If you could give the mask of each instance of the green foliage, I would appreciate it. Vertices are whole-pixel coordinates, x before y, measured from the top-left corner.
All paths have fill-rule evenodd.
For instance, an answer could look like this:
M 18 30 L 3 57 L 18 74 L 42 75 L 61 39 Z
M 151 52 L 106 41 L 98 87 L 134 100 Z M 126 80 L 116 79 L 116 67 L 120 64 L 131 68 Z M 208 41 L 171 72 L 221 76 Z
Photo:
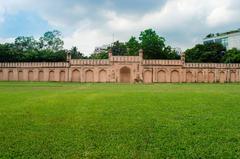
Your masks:
M 40 40 L 39 45 L 40 43 L 40 49 L 47 50 L 58 51 L 63 49 L 64 42 L 63 41 L 61 38 L 61 33 L 59 31 L 55 30 L 51 31 L 49 31 L 45 33 L 43 37 L 40 37 L 39 42 Z
M 54 52 L 51 50 L 39 50 L 31 49 L 25 50 L 20 51 L 18 47 L 17 49 L 14 44 L 0 44 L 0 62 L 53 62 L 66 61 L 66 51 L 64 50 L 62 50 Z
M 223 59 L 225 63 L 240 63 L 240 50 L 238 50 L 235 48 L 232 49 L 227 51 L 228 52 L 224 55 Z
M 185 55 L 186 53 L 185 59 L 186 57 L 186 62 L 210 62 L 217 63 L 224 62 L 223 60 L 224 54 L 226 51 L 225 47 L 221 44 L 217 43 L 209 43 L 207 44 L 199 44 L 194 47 L 194 48 L 186 50 Z
M 206 44 L 199 44 L 194 47 L 194 48 L 186 50 L 185 55 L 186 53 L 186 62 L 202 62 L 218 63 L 239 63 L 240 61 L 240 51 L 235 48 L 234 48 L 230 50 L 226 51 L 226 49 L 222 44 L 216 43 L 210 43 Z
M 138 54 L 138 53 L 141 47 L 139 42 L 137 41 L 136 37 L 134 37 L 132 36 L 126 44 L 128 55 L 133 56 L 139 55 Z
M 240 109 L 239 105 L 240 101 L 240 84 L 163 84 L 143 85 L 121 84 L 98 84 L 46 83 L 0 82 L 0 97 L 1 101 L 0 108 L 0 158 L 117 158 L 121 159 L 130 158 L 205 158 L 239 158 L 240 154 L 239 137 Z
M 166 46 L 165 44 L 165 40 L 164 38 L 159 36 L 155 31 L 151 29 L 148 29 L 140 33 L 139 40 L 139 41 L 134 37 L 132 36 L 126 43 L 117 41 L 113 43 L 112 50 L 113 55 L 118 56 L 118 55 L 123 56 L 134 56 L 138 55 L 140 49 L 142 48 L 144 51 L 144 58 L 149 59 L 180 59 L 180 57 L 170 46 Z M 91 55 L 91 57 L 89 58 L 95 57 L 100 58 L 102 57 L 106 58 L 106 53 L 103 53 L 103 55 Z
M 166 59 L 180 59 L 180 55 L 175 51 L 170 47 L 172 46 L 168 46 L 164 47 L 164 50 L 163 51 L 166 56 Z
M 32 37 L 27 37 L 22 36 L 18 37 L 15 39 L 14 46 L 15 47 L 17 51 L 21 52 L 36 50 L 39 48 L 39 43 Z
M 118 41 L 116 41 L 115 43 L 114 41 L 112 48 L 112 52 L 114 56 L 120 56 L 127 55 L 127 46 L 125 45 L 126 44 Z
M 157 34 L 156 31 L 155 31 L 151 29 L 148 29 L 142 32 L 141 33 L 139 38 L 140 40 L 141 47 L 144 51 L 144 58 L 149 59 L 179 59 L 180 57 L 175 51 L 174 52 L 170 46 L 166 46 L 165 41 L 165 39 Z
M 53 30 L 55 31 L 45 33 L 43 37 L 41 37 L 39 41 L 36 40 L 32 37 L 25 37 L 21 36 L 16 38 L 14 43 L 12 43 L 0 44 L 0 62 L 55 62 L 66 61 L 66 52 L 63 48 L 63 42 L 60 38 L 60 34 L 61 35 L 59 31 Z
M 154 30 L 150 29 L 149 29 L 142 32 L 141 33 L 139 38 L 141 42 L 141 46 L 144 51 L 144 58 L 149 59 L 166 59 L 167 57 L 165 53 L 164 52 L 165 43 L 165 39 L 159 36 Z
M 91 54 L 89 58 L 92 59 L 108 59 L 108 51 L 103 51 L 99 53 L 95 53 Z
M 16 38 L 14 43 L 0 44 L 0 62 L 33 62 L 66 61 L 66 50 L 63 50 L 64 41 L 61 38 L 61 33 L 56 30 L 46 32 L 39 40 L 36 40 L 32 37 L 25 37 L 21 36 Z M 144 59 L 180 59 L 180 56 L 169 46 L 165 45 L 165 39 L 157 34 L 153 29 L 148 29 L 140 33 L 139 42 L 136 37 L 131 37 L 126 43 L 117 41 L 113 43 L 112 48 L 113 55 L 118 56 L 136 56 L 141 47 L 144 51 Z M 222 62 L 227 63 L 236 63 L 240 62 L 240 53 L 238 49 L 234 49 L 227 51 L 221 44 L 217 43 L 209 43 L 207 44 L 199 44 L 192 48 L 186 51 L 186 62 L 209 62 L 218 63 Z M 73 59 L 81 59 L 88 58 L 78 51 L 77 47 L 73 47 L 70 51 Z M 108 55 L 107 50 L 97 54 L 91 54 L 89 58 L 94 59 L 107 59 Z M 212 36 L 211 34 L 208 36 Z
M 16 50 L 14 53 L 12 44 L 0 44 L 0 62 L 16 61 L 16 58 L 17 60 L 19 54 L 17 54 Z
M 83 55 L 80 51 L 79 52 L 77 47 L 72 47 L 71 51 L 70 49 L 71 54 L 71 58 L 74 59 L 83 59 L 87 58 L 87 57 Z

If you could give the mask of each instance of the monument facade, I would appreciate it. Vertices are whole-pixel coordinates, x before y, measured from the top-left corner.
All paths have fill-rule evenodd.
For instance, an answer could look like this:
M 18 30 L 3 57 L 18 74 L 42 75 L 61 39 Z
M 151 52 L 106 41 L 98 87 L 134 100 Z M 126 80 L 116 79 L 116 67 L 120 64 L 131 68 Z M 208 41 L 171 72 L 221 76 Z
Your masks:
M 67 55 L 67 62 L 28 62 L 6 63 L 0 63 L 0 81 L 45 81 L 68 82 L 78 82 L 121 83 L 198 83 L 213 83 L 240 82 L 240 64 L 229 64 L 207 63 L 185 63 L 185 58 L 183 53 L 180 60 L 159 60 L 143 59 L 143 51 L 139 50 L 139 56 L 112 56 L 111 50 L 109 53 L 109 59 L 100 60 L 96 59 L 72 59 L 70 54 Z

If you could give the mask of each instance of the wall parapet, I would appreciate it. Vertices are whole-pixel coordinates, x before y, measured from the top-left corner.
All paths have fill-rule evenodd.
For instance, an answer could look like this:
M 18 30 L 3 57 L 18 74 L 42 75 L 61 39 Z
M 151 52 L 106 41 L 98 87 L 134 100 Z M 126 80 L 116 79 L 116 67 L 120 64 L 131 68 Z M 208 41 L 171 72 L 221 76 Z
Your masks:
M 143 65 L 165 65 L 170 66 L 168 65 L 175 66 L 181 66 L 182 65 L 182 61 L 180 60 L 143 60 Z
M 109 65 L 109 60 L 107 59 L 103 60 L 97 59 L 71 59 L 70 61 L 71 65 L 80 65 L 89 66 L 93 66 L 97 65 L 95 66 L 102 65 Z
M 67 62 L 7 62 L 5 63 L 0 63 L 0 68 L 18 68 L 16 67 L 23 68 L 31 68 L 35 67 L 46 68 L 62 68 L 69 67 L 69 63 Z
M 139 56 L 111 56 L 110 59 L 110 61 L 115 62 L 140 62 L 141 61 L 141 57 Z
M 184 66 L 186 68 L 240 68 L 240 64 L 236 63 L 231 63 L 227 64 L 223 63 L 185 63 Z

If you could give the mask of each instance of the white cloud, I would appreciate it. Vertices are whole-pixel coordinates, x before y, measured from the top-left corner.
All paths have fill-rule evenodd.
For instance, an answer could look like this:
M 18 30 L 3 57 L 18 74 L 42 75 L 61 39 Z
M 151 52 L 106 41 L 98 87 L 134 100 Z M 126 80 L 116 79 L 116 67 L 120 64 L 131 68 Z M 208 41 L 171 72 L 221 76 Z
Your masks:
M 159 32 L 167 34 L 177 33 L 183 36 L 176 39 L 182 40 L 180 41 L 170 41 L 169 43 L 173 44 L 177 44 L 186 49 L 186 47 L 190 47 L 197 43 L 195 42 L 201 43 L 201 38 L 205 36 L 206 32 L 212 32 L 214 28 L 221 28 L 225 26 L 231 26 L 232 23 L 236 23 L 240 21 L 240 12 L 238 8 L 233 8 L 234 4 L 234 0 L 200 0 L 168 0 L 168 2 L 162 7 L 157 10 L 150 12 L 145 13 L 142 17 L 138 17 L 124 16 L 120 15 L 113 11 L 104 12 L 108 20 L 107 23 L 108 30 L 112 30 L 116 32 L 124 32 L 129 33 L 129 36 L 137 31 L 142 30 L 148 28 L 155 28 Z M 185 38 L 191 38 L 190 40 Z M 166 37 L 167 39 L 170 37 Z
M 240 11 L 238 10 L 232 10 L 226 7 L 227 6 L 221 6 L 223 7 L 215 8 L 207 18 L 207 24 L 212 27 L 217 27 L 215 26 L 223 25 L 227 23 L 236 22 L 240 22 L 240 18 L 236 18 L 239 17 L 240 17 Z
M 176 29 L 182 26 L 195 25 L 199 25 L 200 22 L 203 25 L 215 25 L 222 24 L 225 22 L 229 22 L 229 23 L 233 22 L 237 19 L 237 15 L 240 16 L 239 9 L 232 10 L 224 6 L 232 4 L 229 2 L 234 0 L 211 0 L 213 1 L 205 0 L 169 0 L 165 5 L 165 6 L 157 10 L 147 13 L 141 17 L 125 17 L 117 14 L 113 11 L 109 11 L 104 14 L 108 18 L 108 22 L 109 27 L 115 30 L 131 30 L 135 28 L 141 28 L 158 27 L 162 30 L 171 30 Z
M 153 6 L 154 9 L 146 11 L 144 10 L 136 10 L 134 14 L 126 13 L 124 8 L 115 10 L 111 10 L 110 5 L 95 5 L 90 1 L 88 6 L 80 0 L 70 1 L 61 0 L 57 2 L 45 0 L 40 1 L 36 0 L 23 0 L 19 1 L 15 0 L 0 0 L 0 21 L 3 21 L 5 11 L 9 14 L 13 14 L 18 11 L 29 9 L 36 12 L 44 19 L 55 28 L 63 31 L 63 33 L 67 32 L 69 34 L 64 34 L 65 46 L 69 48 L 74 45 L 78 46 L 81 51 L 91 53 L 95 46 L 101 45 L 112 41 L 112 35 L 114 32 L 116 36 L 116 40 L 127 40 L 132 35 L 138 35 L 140 31 L 149 28 L 154 28 L 167 39 L 169 44 L 176 46 L 177 45 L 184 48 L 193 46 L 197 42 L 201 42 L 202 37 L 211 32 L 225 31 L 229 29 L 235 29 L 235 27 L 239 27 L 240 19 L 240 12 L 239 8 L 240 4 L 239 0 L 168 0 L 160 6 Z M 103 4 L 114 3 L 114 1 L 103 0 Z M 132 10 L 128 8 L 127 10 Z
M 94 29 L 96 30 L 88 29 L 81 29 L 83 30 L 78 30 L 76 31 L 70 36 L 64 38 L 65 46 L 66 48 L 71 49 L 73 45 L 74 46 L 77 46 L 81 52 L 88 54 L 93 53 L 95 45 L 96 46 L 102 46 L 103 44 L 107 44 L 111 43 L 111 38 L 108 37 L 110 36 L 100 30 Z

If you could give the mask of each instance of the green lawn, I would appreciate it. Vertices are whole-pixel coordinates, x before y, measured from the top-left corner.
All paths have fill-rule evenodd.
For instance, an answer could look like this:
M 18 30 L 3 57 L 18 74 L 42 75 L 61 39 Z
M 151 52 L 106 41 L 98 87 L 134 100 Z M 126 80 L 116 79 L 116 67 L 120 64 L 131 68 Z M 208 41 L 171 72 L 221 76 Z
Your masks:
M 0 158 L 91 158 L 117 158 L 121 159 L 130 158 L 240 158 L 240 84 L 157 84 L 149 85 L 111 84 L 35 83 L 0 82 Z

